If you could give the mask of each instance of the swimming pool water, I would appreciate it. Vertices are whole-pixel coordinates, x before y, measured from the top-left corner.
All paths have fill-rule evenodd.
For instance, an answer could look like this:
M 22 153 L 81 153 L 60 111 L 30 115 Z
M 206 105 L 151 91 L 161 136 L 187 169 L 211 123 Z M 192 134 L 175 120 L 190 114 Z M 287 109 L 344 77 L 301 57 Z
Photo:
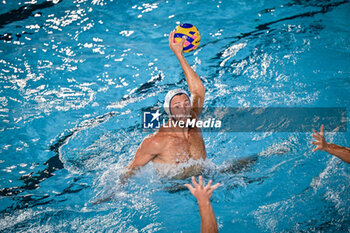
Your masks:
M 350 5 L 348 1 L 162 1 L 121 1 L 93 0 L 13 1 L 3 0 L 0 4 L 0 205 L 0 231 L 8 232 L 200 232 L 200 218 L 195 198 L 182 186 L 190 180 L 159 178 L 150 163 L 123 187 L 117 178 L 132 158 L 139 144 L 148 133 L 140 130 L 142 108 L 161 106 L 167 91 L 177 87 L 186 88 L 186 82 L 178 62 L 168 47 L 168 34 L 177 24 L 187 22 L 194 24 L 201 33 L 201 44 L 195 52 L 185 55 L 187 60 L 201 77 L 206 89 L 205 106 L 232 107 L 348 107 L 350 103 Z M 312 152 L 310 133 L 203 132 L 208 159 L 205 163 L 204 179 L 224 184 L 213 193 L 212 202 L 220 232 L 350 232 L 350 186 L 349 165 L 324 152 Z M 236 171 L 222 172 L 231 162 L 252 155 L 259 155 L 255 162 Z M 345 146 L 350 146 L 350 132 L 326 132 L 326 140 Z M 107 202 L 94 204 L 98 200 L 110 197 Z

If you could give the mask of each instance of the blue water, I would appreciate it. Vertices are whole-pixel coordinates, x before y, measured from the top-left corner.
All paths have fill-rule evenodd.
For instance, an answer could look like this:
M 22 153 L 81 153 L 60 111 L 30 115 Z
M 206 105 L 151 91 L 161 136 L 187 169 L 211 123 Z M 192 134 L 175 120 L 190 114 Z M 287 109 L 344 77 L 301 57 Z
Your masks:
M 200 232 L 200 217 L 195 199 L 182 185 L 190 180 L 159 178 L 150 163 L 123 187 L 119 182 L 119 175 L 132 158 L 139 144 L 148 133 L 140 130 L 142 108 L 162 105 L 166 92 L 176 87 L 187 88 L 180 65 L 168 47 L 168 33 L 179 23 L 188 22 L 196 25 L 202 35 L 201 44 L 195 52 L 186 55 L 187 60 L 201 77 L 206 88 L 205 106 L 256 107 L 350 107 L 350 3 L 346 1 L 130 1 L 85 0 L 45 2 L 41 1 L 5 1 L 0 2 L 0 194 L 0 231 L 8 232 Z M 208 132 L 203 134 L 208 157 L 204 173 L 204 179 L 224 184 L 213 193 L 212 202 L 220 232 L 350 232 L 350 166 L 325 152 L 312 152 L 310 133 L 240 133 Z M 241 170 L 222 173 L 218 172 L 233 161 L 258 153 L 258 160 Z M 350 146 L 350 132 L 326 132 L 326 139 L 330 142 Z M 108 201 L 97 205 L 93 202 L 111 196 Z

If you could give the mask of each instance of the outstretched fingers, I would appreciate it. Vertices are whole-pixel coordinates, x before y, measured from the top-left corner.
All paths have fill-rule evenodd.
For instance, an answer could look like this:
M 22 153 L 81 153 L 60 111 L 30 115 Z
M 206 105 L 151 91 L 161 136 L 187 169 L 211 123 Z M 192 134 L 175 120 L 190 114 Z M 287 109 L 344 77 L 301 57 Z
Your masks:
M 222 184 L 218 183 L 212 186 L 211 187 L 211 191 L 213 191 L 218 188 L 218 187 Z
M 198 186 L 199 186 L 197 182 L 198 181 L 196 181 L 194 176 L 192 176 L 192 183 L 196 189 Z
M 324 125 L 322 123 L 320 130 L 320 135 L 323 136 L 324 136 Z
M 210 179 L 208 183 L 205 187 L 206 190 L 210 189 L 212 183 L 212 179 L 211 181 Z
M 185 184 L 185 185 L 190 191 L 194 196 L 194 191 L 195 191 L 194 187 L 190 184 Z
M 315 130 L 313 130 L 316 136 L 320 137 L 321 136 L 319 132 Z
M 207 191 L 210 196 L 211 196 L 214 190 L 218 188 L 221 184 L 219 183 L 216 184 L 210 187 Z
M 199 176 L 199 183 L 200 187 L 203 187 L 203 180 L 202 176 Z

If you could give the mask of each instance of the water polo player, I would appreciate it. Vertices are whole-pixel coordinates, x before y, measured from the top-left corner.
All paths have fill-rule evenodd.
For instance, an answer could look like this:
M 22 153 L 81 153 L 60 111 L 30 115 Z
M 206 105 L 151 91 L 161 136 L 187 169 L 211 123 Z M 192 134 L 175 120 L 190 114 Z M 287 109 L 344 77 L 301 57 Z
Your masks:
M 171 90 L 166 95 L 164 103 L 164 110 L 169 114 L 168 129 L 161 126 L 158 131 L 147 136 L 139 146 L 133 159 L 126 168 L 127 170 L 124 175 L 123 180 L 127 177 L 133 174 L 135 170 L 145 165 L 151 161 L 155 164 L 160 165 L 175 165 L 182 164 L 190 160 L 205 160 L 206 156 L 205 146 L 200 128 L 194 127 L 180 127 L 172 123 L 180 120 L 193 119 L 197 119 L 201 113 L 205 95 L 205 89 L 201 80 L 194 70 L 188 64 L 183 54 L 183 46 L 186 40 L 183 36 L 182 41 L 176 42 L 174 38 L 175 31 L 172 31 L 169 36 L 169 46 L 179 61 L 184 72 L 190 93 L 190 96 L 185 90 L 179 89 Z M 198 174 L 198 166 L 192 166 L 184 169 L 188 176 Z

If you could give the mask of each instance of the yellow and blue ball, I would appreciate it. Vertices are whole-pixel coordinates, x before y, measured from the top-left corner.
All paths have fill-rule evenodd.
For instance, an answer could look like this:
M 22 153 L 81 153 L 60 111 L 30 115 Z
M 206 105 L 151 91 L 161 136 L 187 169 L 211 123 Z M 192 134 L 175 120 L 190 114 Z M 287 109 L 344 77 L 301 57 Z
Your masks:
M 197 28 L 193 25 L 188 23 L 184 23 L 177 26 L 175 29 L 174 39 L 177 43 L 181 41 L 183 36 L 186 36 L 186 42 L 185 40 L 184 45 L 183 52 L 185 53 L 190 52 L 194 50 L 199 46 L 201 37 L 200 38 L 200 34 Z

